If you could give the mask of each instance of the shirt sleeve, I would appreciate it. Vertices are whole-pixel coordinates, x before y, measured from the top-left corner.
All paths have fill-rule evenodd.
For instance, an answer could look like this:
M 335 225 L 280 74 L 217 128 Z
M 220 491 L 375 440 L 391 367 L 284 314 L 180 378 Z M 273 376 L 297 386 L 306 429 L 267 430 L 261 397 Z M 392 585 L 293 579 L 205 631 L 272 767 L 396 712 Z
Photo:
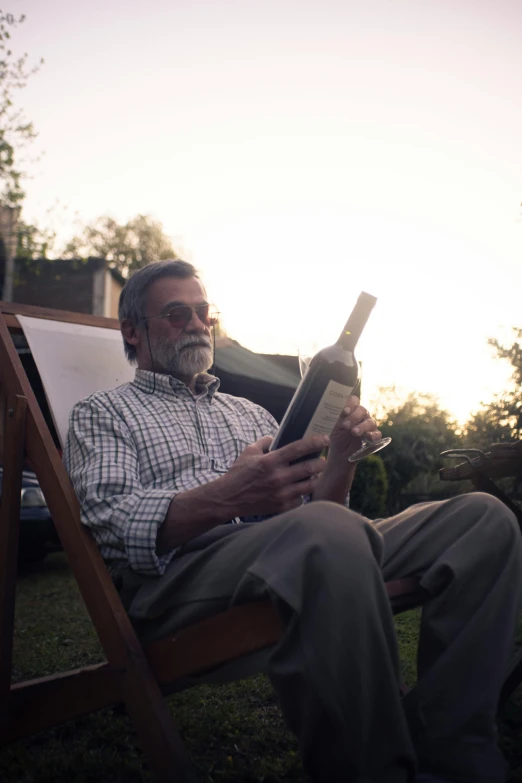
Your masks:
M 82 522 L 91 528 L 97 543 L 125 552 L 130 568 L 144 575 L 162 575 L 177 549 L 160 556 L 156 555 L 156 541 L 158 530 L 165 518 L 170 504 L 176 493 L 173 489 L 144 487 L 140 480 L 138 455 L 136 445 L 123 419 L 119 417 L 110 403 L 99 398 L 89 398 L 78 403 L 72 410 L 64 456 L 65 465 L 80 503 Z
M 279 426 L 277 421 L 270 412 L 254 403 L 249 403 L 252 412 L 260 428 L 264 435 L 269 435 L 274 437 L 278 430 Z

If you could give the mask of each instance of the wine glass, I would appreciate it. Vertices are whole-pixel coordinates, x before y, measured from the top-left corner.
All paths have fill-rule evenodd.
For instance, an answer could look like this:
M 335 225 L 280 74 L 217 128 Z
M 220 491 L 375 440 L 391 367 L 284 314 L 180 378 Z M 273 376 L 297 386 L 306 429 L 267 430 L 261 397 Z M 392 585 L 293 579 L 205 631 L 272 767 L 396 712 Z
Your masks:
M 361 437 L 362 446 L 358 450 L 348 457 L 348 462 L 354 463 L 384 448 L 392 441 L 392 437 L 384 437 L 377 441 L 370 441 L 365 433 Z
M 361 447 L 347 458 L 350 463 L 357 462 L 369 455 L 377 452 L 391 443 L 392 437 L 383 437 L 377 441 L 373 441 L 368 438 L 366 434 L 361 435 Z M 298 347 L 298 354 L 299 368 L 302 379 L 308 370 L 312 359 L 316 351 L 312 349 Z
M 305 348 L 301 347 L 298 348 L 298 355 L 299 369 L 301 378 L 304 378 L 306 373 L 307 372 L 313 357 L 317 351 L 315 344 L 313 344 Z

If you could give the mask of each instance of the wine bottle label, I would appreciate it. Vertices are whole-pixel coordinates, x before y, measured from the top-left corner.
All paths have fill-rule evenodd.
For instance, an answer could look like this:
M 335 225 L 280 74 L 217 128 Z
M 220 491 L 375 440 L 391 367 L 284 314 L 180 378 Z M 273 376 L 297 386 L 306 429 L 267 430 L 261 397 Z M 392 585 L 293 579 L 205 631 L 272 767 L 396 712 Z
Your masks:
M 347 401 L 353 391 L 353 387 L 344 385 L 332 380 L 328 384 L 317 406 L 314 414 L 303 436 L 304 437 L 310 436 L 316 434 L 324 434 L 329 435 L 333 429 L 342 410 L 346 407 Z

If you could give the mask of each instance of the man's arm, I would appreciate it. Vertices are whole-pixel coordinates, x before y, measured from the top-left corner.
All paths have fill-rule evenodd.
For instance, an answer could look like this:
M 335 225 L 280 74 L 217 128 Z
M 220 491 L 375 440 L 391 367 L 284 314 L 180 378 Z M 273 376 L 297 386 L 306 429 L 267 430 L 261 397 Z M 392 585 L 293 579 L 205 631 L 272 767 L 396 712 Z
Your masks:
M 327 500 L 345 505 L 349 494 L 355 473 L 356 463 L 349 463 L 346 459 L 335 457 L 329 453 L 325 468 L 318 480 L 316 487 L 313 493 L 312 500 Z
M 146 488 L 141 482 L 139 461 L 136 444 L 123 418 L 116 413 L 112 401 L 103 392 L 78 403 L 72 410 L 63 459 L 79 501 L 82 522 L 91 529 L 95 539 L 105 555 L 117 559 L 124 552 L 130 566 L 139 573 L 157 575 L 163 573 L 174 552 L 158 556 L 156 552 L 156 533 L 165 518 L 174 493 L 172 487 Z
M 272 437 L 266 436 L 245 449 L 226 474 L 203 486 L 178 494 L 173 498 L 164 521 L 158 533 L 157 550 L 159 554 L 180 545 L 216 526 L 238 516 L 278 514 L 299 506 L 302 502 L 302 496 L 313 492 L 318 480 L 317 476 L 325 469 L 324 460 L 317 458 L 294 463 L 298 459 L 323 448 L 329 441 L 325 436 L 315 436 L 292 443 L 276 451 L 268 452 Z

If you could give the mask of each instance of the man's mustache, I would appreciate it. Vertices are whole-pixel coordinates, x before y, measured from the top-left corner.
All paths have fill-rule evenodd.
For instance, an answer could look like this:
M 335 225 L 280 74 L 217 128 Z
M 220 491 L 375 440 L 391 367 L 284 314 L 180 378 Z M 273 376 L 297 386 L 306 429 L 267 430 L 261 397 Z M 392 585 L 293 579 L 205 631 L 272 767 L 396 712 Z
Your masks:
M 181 339 L 177 342 L 177 349 L 181 350 L 188 347 L 195 346 L 205 347 L 211 350 L 212 346 L 211 341 L 206 339 L 202 337 L 189 337 Z

